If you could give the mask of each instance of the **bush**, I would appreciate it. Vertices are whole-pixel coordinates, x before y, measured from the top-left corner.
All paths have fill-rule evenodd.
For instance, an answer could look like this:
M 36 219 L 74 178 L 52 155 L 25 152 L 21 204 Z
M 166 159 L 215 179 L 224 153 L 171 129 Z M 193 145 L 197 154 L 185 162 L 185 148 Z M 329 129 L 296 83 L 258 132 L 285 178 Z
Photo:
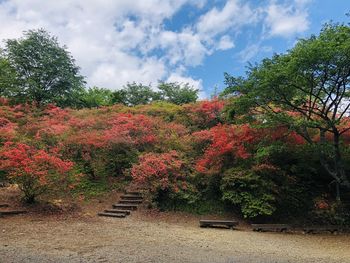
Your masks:
M 25 201 L 29 203 L 33 203 L 36 197 L 50 189 L 56 189 L 68 182 L 68 177 L 66 177 L 73 166 L 72 162 L 60 159 L 58 153 L 53 150 L 50 153 L 44 150 L 40 150 L 26 144 L 20 143 L 16 143 L 7 142 L 1 150 L 0 153 L 0 170 L 8 172 L 9 178 L 19 185 L 20 190 L 23 192 Z
M 169 151 L 171 152 L 158 154 L 156 153 L 148 153 L 141 156 L 138 164 L 133 165 L 131 171 L 131 175 L 133 179 L 134 183 L 146 188 L 154 195 L 161 190 L 166 190 L 172 192 L 179 192 L 180 189 L 186 189 L 188 186 L 186 182 L 187 173 L 185 164 L 183 160 L 181 160 L 180 155 L 175 151 Z
M 223 200 L 228 201 L 233 204 L 239 206 L 244 217 L 247 218 L 253 218 L 262 215 L 272 215 L 276 209 L 275 204 L 275 196 L 272 190 L 276 187 L 271 181 L 264 178 L 257 172 L 253 170 L 241 168 L 231 168 L 225 172 L 222 181 L 221 189 L 223 194 Z

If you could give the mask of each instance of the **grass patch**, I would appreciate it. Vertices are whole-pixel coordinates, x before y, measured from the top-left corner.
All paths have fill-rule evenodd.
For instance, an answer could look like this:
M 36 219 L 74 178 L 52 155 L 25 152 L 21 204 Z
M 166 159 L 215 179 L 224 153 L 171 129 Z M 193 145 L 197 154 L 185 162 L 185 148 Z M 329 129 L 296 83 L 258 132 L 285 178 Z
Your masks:
M 83 179 L 77 186 L 73 191 L 73 196 L 76 197 L 80 195 L 82 195 L 87 199 L 96 197 L 104 194 L 112 190 L 119 191 L 123 191 L 125 188 L 129 183 L 128 181 L 122 180 L 113 180 L 113 178 L 111 179 L 105 179 L 97 180 L 93 181 L 88 179 Z

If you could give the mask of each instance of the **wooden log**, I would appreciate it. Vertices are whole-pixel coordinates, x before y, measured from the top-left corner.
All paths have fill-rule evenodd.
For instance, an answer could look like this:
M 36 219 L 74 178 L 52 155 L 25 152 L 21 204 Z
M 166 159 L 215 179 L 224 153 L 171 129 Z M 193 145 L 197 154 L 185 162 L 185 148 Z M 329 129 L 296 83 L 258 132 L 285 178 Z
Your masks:
M 109 213 L 118 213 L 128 215 L 132 212 L 130 210 L 114 209 L 105 209 L 104 212 Z
M 137 191 L 126 191 L 125 194 L 128 195 L 138 196 L 142 196 L 142 193 Z
M 130 210 L 136 210 L 138 206 L 134 204 L 113 204 L 113 208 L 117 209 Z
M 111 217 L 121 218 L 125 218 L 126 216 L 125 214 L 117 213 L 110 213 L 102 212 L 97 214 L 100 216 Z
M 126 200 L 143 200 L 143 197 L 139 195 L 121 195 L 121 199 Z
M 119 203 L 122 204 L 138 204 L 142 203 L 142 200 L 120 200 Z

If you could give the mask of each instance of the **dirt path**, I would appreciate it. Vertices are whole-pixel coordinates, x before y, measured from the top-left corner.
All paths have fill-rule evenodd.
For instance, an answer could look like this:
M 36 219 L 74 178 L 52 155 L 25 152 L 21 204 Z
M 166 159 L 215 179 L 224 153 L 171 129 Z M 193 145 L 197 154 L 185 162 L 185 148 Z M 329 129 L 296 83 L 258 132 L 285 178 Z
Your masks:
M 20 216 L 9 218 L 0 218 L 0 263 L 35 262 L 158 262 L 205 262 L 209 263 L 220 262 L 230 263 L 251 262 L 267 263 L 276 262 L 287 262 L 350 263 L 350 236 L 314 235 L 259 233 L 247 231 L 235 231 L 223 229 L 201 229 L 191 221 L 189 225 L 163 222 L 156 222 L 152 220 L 142 220 L 142 216 L 136 214 L 126 219 L 103 218 L 56 220 L 48 218 L 42 220 L 26 216 Z

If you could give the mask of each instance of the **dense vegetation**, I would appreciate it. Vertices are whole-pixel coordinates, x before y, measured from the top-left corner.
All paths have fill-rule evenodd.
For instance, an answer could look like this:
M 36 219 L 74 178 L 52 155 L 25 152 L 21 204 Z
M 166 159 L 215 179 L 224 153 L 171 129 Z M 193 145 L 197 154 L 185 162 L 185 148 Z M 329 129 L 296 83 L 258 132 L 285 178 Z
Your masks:
M 40 195 L 46 193 L 81 193 L 87 188 L 109 183 L 111 178 L 117 178 L 122 182 L 136 184 L 145 188 L 152 204 L 162 209 L 178 209 L 202 213 L 234 211 L 247 218 L 260 219 L 268 217 L 277 218 L 306 218 L 321 223 L 350 224 L 349 200 L 350 126 L 349 112 L 350 54 L 350 27 L 340 24 L 332 24 L 324 27 L 319 36 L 313 36 L 299 41 L 293 49 L 284 54 L 277 55 L 249 68 L 246 77 L 235 78 L 226 73 L 225 80 L 227 87 L 220 97 L 196 102 L 198 91 L 186 84 L 159 82 L 157 92 L 150 87 L 132 82 L 115 92 L 100 88 L 82 89 L 83 82 L 72 58 L 44 31 L 29 31 L 22 40 L 9 42 L 0 61 L 0 89 L 2 97 L 0 103 L 0 177 L 19 184 L 27 202 L 32 202 Z M 48 62 L 46 51 L 54 52 L 59 49 L 71 73 L 70 80 L 61 80 L 67 84 L 48 85 L 41 74 L 47 69 L 53 74 L 58 74 L 57 81 L 62 72 L 51 72 L 49 66 L 39 67 L 31 79 L 23 77 L 15 55 L 23 53 L 35 35 L 43 37 L 43 55 L 30 59 L 30 63 L 40 66 L 44 57 Z M 55 89 L 62 89 L 57 98 Z M 20 60 L 22 67 L 29 62 Z

